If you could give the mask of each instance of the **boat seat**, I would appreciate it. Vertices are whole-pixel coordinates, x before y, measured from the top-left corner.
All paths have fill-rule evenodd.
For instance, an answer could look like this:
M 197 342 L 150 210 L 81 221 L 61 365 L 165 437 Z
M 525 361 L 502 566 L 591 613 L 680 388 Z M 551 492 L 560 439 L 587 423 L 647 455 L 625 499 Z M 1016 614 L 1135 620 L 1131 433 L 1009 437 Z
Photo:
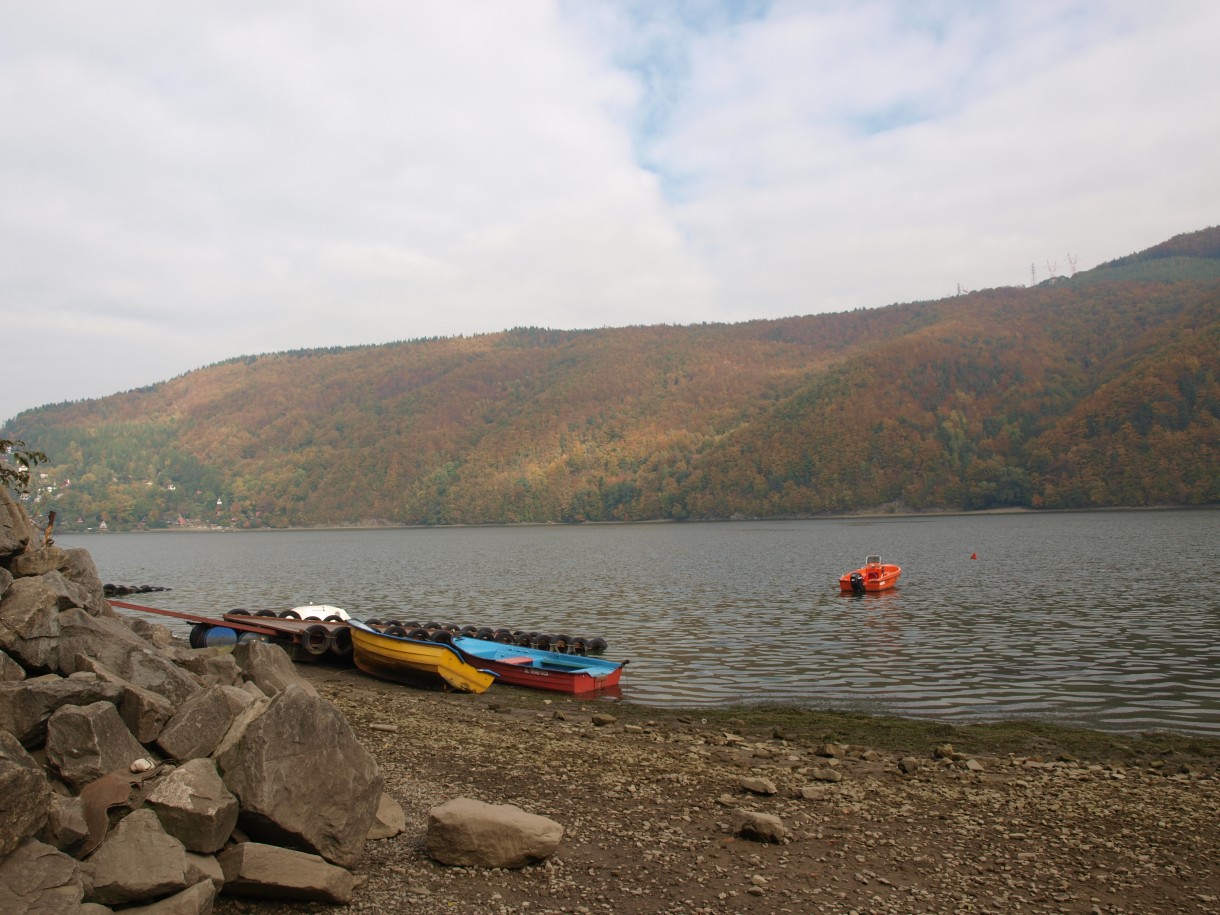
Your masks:
M 502 663 L 518 665 L 528 665 L 532 663 L 533 658 L 526 656 L 520 656 L 518 657 L 501 658 L 497 659 Z

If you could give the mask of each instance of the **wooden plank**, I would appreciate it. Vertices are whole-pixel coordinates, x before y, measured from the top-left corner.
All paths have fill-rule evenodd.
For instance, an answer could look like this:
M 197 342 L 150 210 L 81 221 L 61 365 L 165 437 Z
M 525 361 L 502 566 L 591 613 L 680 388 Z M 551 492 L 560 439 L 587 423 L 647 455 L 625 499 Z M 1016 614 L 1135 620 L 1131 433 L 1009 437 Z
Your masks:
M 219 620 L 213 617 L 207 617 L 197 614 L 162 609 L 115 600 L 109 600 L 110 604 L 115 607 L 179 619 L 190 622 L 215 626 L 224 626 L 270 636 L 282 635 L 282 631 L 254 622 L 265 618 L 248 617 L 252 621 L 248 623 L 234 622 L 228 619 Z

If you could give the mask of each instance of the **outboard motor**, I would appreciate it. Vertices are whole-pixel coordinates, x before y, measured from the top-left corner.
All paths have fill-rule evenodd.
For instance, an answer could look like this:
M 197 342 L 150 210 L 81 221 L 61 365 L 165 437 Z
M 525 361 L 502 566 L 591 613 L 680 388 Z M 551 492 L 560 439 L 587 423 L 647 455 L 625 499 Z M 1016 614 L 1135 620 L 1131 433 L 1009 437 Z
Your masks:
M 849 581 L 853 593 L 860 594 L 864 593 L 865 589 L 864 579 L 861 573 L 857 572 L 852 572 Z

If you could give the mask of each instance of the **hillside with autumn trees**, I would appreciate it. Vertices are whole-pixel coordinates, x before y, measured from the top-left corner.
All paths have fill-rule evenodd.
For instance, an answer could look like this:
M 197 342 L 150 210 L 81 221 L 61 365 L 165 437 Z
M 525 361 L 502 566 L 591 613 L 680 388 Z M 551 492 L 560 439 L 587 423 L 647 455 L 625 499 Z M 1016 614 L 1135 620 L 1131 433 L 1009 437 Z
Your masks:
M 486 335 L 240 357 L 141 390 L 25 411 L 0 432 L 48 454 L 26 503 L 34 517 L 56 509 L 62 528 L 212 525 L 245 527 L 804 517 L 847 512 L 1209 505 L 1220 501 L 1220 226 L 1033 288 L 1003 288 L 884 308 L 724 325 L 646 326 L 580 331 L 522 328 Z

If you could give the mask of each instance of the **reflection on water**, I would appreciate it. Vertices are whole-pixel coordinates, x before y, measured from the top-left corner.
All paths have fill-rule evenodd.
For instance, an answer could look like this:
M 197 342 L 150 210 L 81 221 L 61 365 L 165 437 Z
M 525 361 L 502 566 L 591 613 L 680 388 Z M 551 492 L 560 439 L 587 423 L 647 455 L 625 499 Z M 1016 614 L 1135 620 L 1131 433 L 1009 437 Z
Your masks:
M 965 721 L 1027 715 L 1123 731 L 1163 727 L 1220 735 L 1220 605 L 1205 575 L 1220 539 L 1220 513 L 1167 511 L 754 523 L 144 535 L 61 536 L 60 543 L 90 549 L 105 581 L 172 587 L 146 600 L 158 607 L 215 613 L 232 608 L 331 603 L 362 617 L 398 615 L 606 637 L 611 657 L 632 659 L 622 686 L 623 700 L 670 706 L 765 700 Z M 874 552 L 905 567 L 899 589 L 879 594 L 840 596 L 836 578 Z

